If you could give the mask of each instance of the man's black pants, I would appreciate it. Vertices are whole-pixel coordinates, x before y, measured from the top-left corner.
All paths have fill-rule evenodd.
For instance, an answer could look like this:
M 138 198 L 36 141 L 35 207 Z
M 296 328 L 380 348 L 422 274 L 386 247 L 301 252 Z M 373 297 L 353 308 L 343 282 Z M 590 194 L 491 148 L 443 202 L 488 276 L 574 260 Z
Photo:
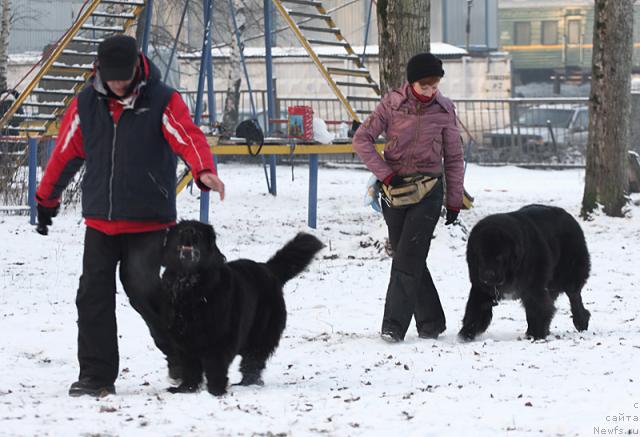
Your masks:
M 158 231 L 110 236 L 87 226 L 85 237 L 82 274 L 76 300 L 78 315 L 78 359 L 80 367 L 79 379 L 88 378 L 99 383 L 112 384 L 117 378 L 119 366 L 116 315 L 116 268 L 119 262 L 120 280 L 132 306 L 143 318 L 157 347 L 167 356 L 172 355 L 167 326 L 162 317 L 163 302 L 161 293 L 160 270 L 163 242 L 166 234 L 164 230 Z
M 443 190 L 442 181 L 439 181 L 429 194 L 417 204 L 402 208 L 391 208 L 383 202 L 383 213 L 388 229 L 390 243 L 393 251 L 393 258 L 390 279 L 387 292 L 382 327 L 382 332 L 389 331 L 404 339 L 412 317 L 415 316 L 417 331 L 428 336 L 437 335 L 445 330 L 445 317 L 437 291 L 426 264 L 426 259 L 429 251 L 431 239 L 441 211 L 443 199 Z

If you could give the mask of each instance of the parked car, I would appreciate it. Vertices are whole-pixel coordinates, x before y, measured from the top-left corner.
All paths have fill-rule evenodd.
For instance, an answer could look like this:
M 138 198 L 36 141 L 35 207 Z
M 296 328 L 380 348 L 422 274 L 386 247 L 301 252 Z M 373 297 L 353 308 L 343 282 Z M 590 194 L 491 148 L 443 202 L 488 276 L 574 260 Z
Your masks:
M 492 130 L 483 136 L 485 159 L 508 161 L 543 162 L 551 161 L 569 163 L 580 163 L 584 161 L 588 134 L 589 117 L 587 105 L 560 106 L 556 105 L 539 105 L 523 109 L 514 110 L 511 118 L 514 122 L 502 128 Z

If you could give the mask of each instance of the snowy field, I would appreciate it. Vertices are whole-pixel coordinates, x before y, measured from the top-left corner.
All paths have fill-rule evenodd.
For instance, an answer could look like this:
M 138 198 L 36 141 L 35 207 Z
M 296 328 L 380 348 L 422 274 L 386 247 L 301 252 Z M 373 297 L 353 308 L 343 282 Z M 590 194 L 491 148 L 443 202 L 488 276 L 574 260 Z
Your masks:
M 231 387 L 227 395 L 218 399 L 207 393 L 170 395 L 163 357 L 155 349 L 141 319 L 131 308 L 122 292 L 118 293 L 118 315 L 122 369 L 116 384 L 117 396 L 69 398 L 66 390 L 77 377 L 75 295 L 80 271 L 84 227 L 79 211 L 68 209 L 55 218 L 48 237 L 39 236 L 24 217 L 0 216 L 0 436 L 233 436 L 237 435 L 496 436 L 583 436 L 639 432 L 640 400 L 638 368 L 640 361 L 640 207 L 632 206 L 626 219 L 612 219 L 601 215 L 583 225 L 592 259 L 592 274 L 582 294 L 592 316 L 589 332 L 577 333 L 572 325 L 567 297 L 561 294 L 548 340 L 534 342 L 524 339 L 525 313 L 518 302 L 502 302 L 494 311 L 494 320 L 487 332 L 472 343 L 461 343 L 457 337 L 469 288 L 465 258 L 465 243 L 461 230 L 439 224 L 428 261 L 447 315 L 447 331 L 437 341 L 418 339 L 413 324 L 404 343 L 387 345 L 378 336 L 391 260 L 377 248 L 386 235 L 383 219 L 361 203 L 369 173 L 356 170 L 320 169 L 318 229 L 312 231 L 328 245 L 309 269 L 284 287 L 290 318 L 280 347 L 268 364 L 263 388 Z M 267 195 L 261 165 L 222 164 L 220 173 L 227 186 L 227 199 L 222 203 L 212 195 L 212 220 L 219 235 L 219 246 L 229 260 L 244 256 L 263 262 L 298 231 L 307 230 L 307 167 L 297 166 L 293 183 L 289 167 L 278 167 L 278 197 Z M 466 186 L 476 197 L 476 208 L 461 215 L 469 227 L 487 214 L 512 210 L 533 202 L 562 206 L 577 216 L 583 189 L 583 170 L 537 171 L 511 167 L 491 168 L 469 166 Z M 199 202 L 195 194 L 179 195 L 179 213 L 182 218 L 197 218 Z M 231 383 L 240 381 L 236 360 L 230 374 Z

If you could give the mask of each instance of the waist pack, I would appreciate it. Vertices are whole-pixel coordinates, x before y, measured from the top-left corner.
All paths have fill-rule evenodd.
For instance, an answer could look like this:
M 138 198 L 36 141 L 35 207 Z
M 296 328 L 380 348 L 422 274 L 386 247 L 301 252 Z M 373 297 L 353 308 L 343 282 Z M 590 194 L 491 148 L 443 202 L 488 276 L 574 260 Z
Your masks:
M 395 186 L 382 185 L 382 197 L 389 207 L 403 207 L 413 205 L 418 203 L 426 196 L 430 193 L 439 181 L 440 177 L 421 175 L 413 175 L 403 177 L 405 183 Z

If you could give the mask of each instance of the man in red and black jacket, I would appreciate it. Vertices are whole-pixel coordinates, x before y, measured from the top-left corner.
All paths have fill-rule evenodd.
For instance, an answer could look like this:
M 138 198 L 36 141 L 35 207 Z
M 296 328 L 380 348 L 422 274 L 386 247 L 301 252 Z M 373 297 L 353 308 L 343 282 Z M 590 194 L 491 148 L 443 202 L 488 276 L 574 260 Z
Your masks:
M 118 373 L 119 361 L 115 310 L 116 270 L 118 263 L 120 280 L 133 308 L 142 315 L 158 348 L 167 356 L 170 376 L 179 377 L 179 364 L 175 361 L 166 326 L 161 317 L 160 270 L 162 248 L 166 230 L 176 222 L 176 178 L 177 154 L 187 162 L 200 189 L 217 191 L 224 200 L 224 184 L 217 175 L 205 136 L 191 120 L 188 109 L 178 92 L 161 82 L 159 70 L 138 50 L 135 39 L 121 34 L 104 40 L 99 46 L 95 72 L 89 84 L 69 106 L 62 121 L 56 145 L 36 194 L 38 206 L 38 231 L 45 235 L 58 211 L 61 193 L 84 162 L 86 169 L 82 183 L 82 212 L 86 225 L 82 274 L 77 295 L 79 380 L 71 385 L 69 394 L 73 396 L 115 393 L 114 383 Z

